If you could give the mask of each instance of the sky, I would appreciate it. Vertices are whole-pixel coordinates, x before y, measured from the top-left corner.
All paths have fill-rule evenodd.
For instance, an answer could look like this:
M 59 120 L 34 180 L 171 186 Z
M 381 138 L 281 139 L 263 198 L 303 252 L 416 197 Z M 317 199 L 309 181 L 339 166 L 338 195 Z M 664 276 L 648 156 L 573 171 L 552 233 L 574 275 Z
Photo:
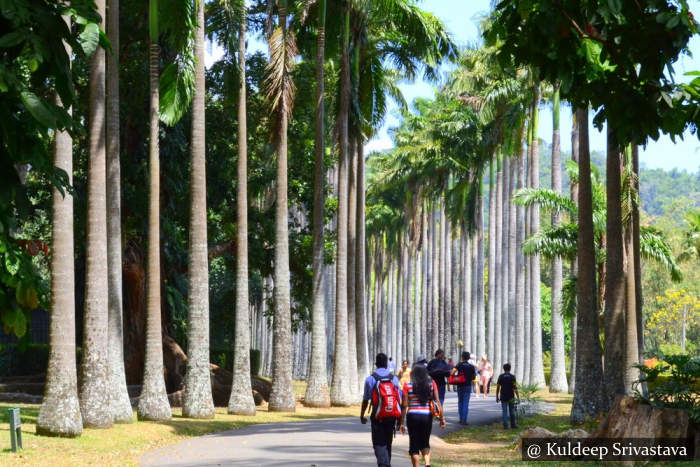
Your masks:
M 489 12 L 491 0 L 424 0 L 420 2 L 422 8 L 435 14 L 444 24 L 458 46 L 476 45 L 481 40 L 477 27 L 479 19 Z M 670 169 L 676 168 L 694 173 L 700 170 L 700 139 L 686 131 L 683 139 L 672 142 L 669 137 L 663 136 L 657 141 L 650 141 L 640 152 L 640 162 L 643 167 Z M 384 123 L 374 138 L 366 143 L 365 152 L 388 150 L 394 146 L 389 134 L 389 130 L 399 124 L 398 107 L 392 103 Z M 689 81 L 688 77 L 683 76 L 684 72 L 700 70 L 700 36 L 696 35 L 691 40 L 690 47 L 693 57 L 683 56 L 674 66 L 677 81 Z M 430 98 L 435 94 L 435 84 L 419 81 L 401 83 L 400 87 L 408 103 L 419 97 Z M 570 151 L 571 109 L 564 105 L 561 111 L 561 132 L 562 150 Z M 552 129 L 552 118 L 547 106 L 543 105 L 540 112 L 539 137 L 551 143 Z M 591 124 L 590 143 L 592 150 L 604 151 L 606 146 L 605 133 L 597 131 Z M 249 53 L 259 50 L 266 50 L 266 46 L 260 38 L 253 38 L 249 43 Z M 695 18 L 700 18 L 700 0 L 690 0 L 690 9 L 696 12 Z M 207 66 L 221 54 L 221 50 L 209 49 L 207 59 Z M 443 74 L 447 73 L 450 65 L 443 65 Z

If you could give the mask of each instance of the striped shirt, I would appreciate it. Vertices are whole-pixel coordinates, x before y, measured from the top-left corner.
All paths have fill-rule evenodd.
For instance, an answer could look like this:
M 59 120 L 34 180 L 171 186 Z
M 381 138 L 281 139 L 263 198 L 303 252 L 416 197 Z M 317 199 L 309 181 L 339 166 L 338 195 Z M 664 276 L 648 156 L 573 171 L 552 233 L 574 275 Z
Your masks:
M 412 382 L 404 383 L 404 391 L 408 396 L 408 413 L 411 414 L 430 415 L 431 413 L 429 402 L 429 400 L 424 404 L 420 402 L 418 395 L 413 392 L 413 386 Z M 433 379 L 432 386 L 433 394 L 437 393 L 437 387 Z

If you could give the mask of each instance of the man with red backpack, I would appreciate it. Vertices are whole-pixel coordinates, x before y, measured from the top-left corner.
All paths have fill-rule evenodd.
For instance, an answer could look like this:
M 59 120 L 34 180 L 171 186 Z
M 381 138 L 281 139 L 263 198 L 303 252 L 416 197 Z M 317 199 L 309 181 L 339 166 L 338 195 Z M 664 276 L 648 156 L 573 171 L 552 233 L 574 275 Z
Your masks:
M 391 448 L 397 422 L 401 415 L 401 405 L 402 396 L 398 378 L 388 370 L 388 358 L 383 352 L 376 355 L 376 370 L 365 379 L 363 400 L 361 408 L 360 420 L 362 424 L 366 424 L 365 412 L 371 403 L 370 419 L 371 423 L 372 443 L 379 467 L 391 467 Z

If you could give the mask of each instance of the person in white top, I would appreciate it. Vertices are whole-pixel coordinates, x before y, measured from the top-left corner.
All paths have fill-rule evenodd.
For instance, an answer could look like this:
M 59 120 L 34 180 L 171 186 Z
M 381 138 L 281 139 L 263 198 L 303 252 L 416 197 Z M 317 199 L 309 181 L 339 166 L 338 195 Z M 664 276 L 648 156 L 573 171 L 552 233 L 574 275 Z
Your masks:
M 479 380 L 482 394 L 485 399 L 489 393 L 491 380 L 493 375 L 493 366 L 488 360 L 487 356 L 483 355 L 480 362 L 479 367 Z

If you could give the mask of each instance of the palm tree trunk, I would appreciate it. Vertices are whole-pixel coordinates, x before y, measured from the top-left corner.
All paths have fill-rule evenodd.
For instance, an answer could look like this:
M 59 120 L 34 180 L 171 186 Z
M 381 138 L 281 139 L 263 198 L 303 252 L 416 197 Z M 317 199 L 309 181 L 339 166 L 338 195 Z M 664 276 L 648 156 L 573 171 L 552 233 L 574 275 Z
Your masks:
M 445 223 L 443 239 L 445 244 L 444 247 L 445 252 L 444 265 L 444 294 L 443 319 L 444 347 L 448 356 L 452 354 L 451 323 L 452 319 L 451 317 L 452 275 L 452 240 L 451 231 L 452 233 L 451 223 L 445 211 L 444 223 Z
M 463 350 L 467 350 L 471 348 L 472 340 L 471 328 L 472 302 L 472 261 L 471 261 L 473 249 L 471 245 L 471 235 L 465 227 L 463 230 L 463 246 L 462 250 L 463 272 L 464 276 L 462 282 L 464 290 L 462 294 L 463 298 L 462 328 Z
M 508 265 L 508 297 L 507 314 L 504 310 L 504 315 L 502 321 L 504 327 L 503 340 L 508 342 L 508 353 L 505 348 L 501 351 L 502 364 L 507 355 L 511 366 L 516 360 L 509 355 L 516 349 L 516 340 L 517 282 L 521 274 L 518 273 L 517 264 L 518 259 L 517 240 L 518 228 L 517 207 L 512 201 L 512 197 L 518 186 L 518 160 L 516 157 L 508 158 L 509 174 L 509 182 L 508 195 L 506 200 L 506 204 L 508 208 L 508 237 L 507 241 Z M 522 124 L 519 130 L 519 146 L 521 149 L 523 145 L 524 131 Z
M 639 342 L 637 334 L 638 318 L 637 320 L 636 286 L 634 236 L 634 213 L 636 202 L 636 185 L 631 144 L 626 150 L 624 155 L 627 190 L 627 196 L 630 202 L 630 211 L 623 228 L 625 280 L 625 336 L 624 381 L 626 393 L 631 395 L 633 391 L 633 385 L 639 378 L 639 370 L 634 366 L 640 363 L 640 357 Z
M 508 310 L 503 293 L 507 286 L 506 278 L 503 274 L 505 270 L 504 266 L 507 258 L 504 247 L 506 240 L 507 214 L 507 207 L 505 203 L 508 189 L 506 175 L 505 161 L 499 150 L 498 159 L 499 169 L 496 178 L 496 194 L 494 219 L 495 229 L 494 247 L 496 259 L 493 272 L 495 286 L 494 295 L 496 317 L 495 315 L 496 346 L 486 354 L 499 369 L 501 365 L 503 340 L 504 334 L 507 336 L 507 317 Z M 493 275 L 489 271 L 489 278 Z
M 330 399 L 328 387 L 326 330 L 324 294 L 325 290 L 324 257 L 324 234 L 325 174 L 324 166 L 325 146 L 325 108 L 324 91 L 325 34 L 326 0 L 320 0 L 319 5 L 319 11 L 317 35 L 316 80 L 316 114 L 314 196 L 313 219 L 313 274 L 312 297 L 312 343 L 308 382 L 305 394 L 304 404 L 311 407 L 330 407 Z
M 438 312 L 437 319 L 438 347 L 444 349 L 445 345 L 445 291 L 446 267 L 446 222 L 444 196 L 441 196 L 439 203 L 439 221 L 438 240 L 439 246 L 438 269 L 438 279 L 439 283 L 438 288 Z
M 119 117 L 119 0 L 108 0 L 107 33 L 113 50 L 106 63 L 106 134 L 107 184 L 108 288 L 108 346 L 109 358 L 108 371 L 110 407 L 113 413 L 113 420 L 117 423 L 133 423 L 133 414 L 126 384 L 123 349 L 122 290 L 122 258 L 120 166 Z
M 486 346 L 485 335 L 486 331 L 485 326 L 485 305 L 484 301 L 485 297 L 484 290 L 484 228 L 483 205 L 483 176 L 479 183 L 479 192 L 477 202 L 477 260 L 478 270 L 477 293 L 477 337 L 476 351 L 478 355 L 483 355 L 486 350 Z
M 149 57 L 150 95 L 149 182 L 149 216 L 147 266 L 147 323 L 143 386 L 137 409 L 138 418 L 144 420 L 168 420 L 172 417 L 164 379 L 161 316 L 161 307 L 160 232 L 160 199 L 159 130 L 159 71 L 160 49 L 158 45 L 158 1 L 150 0 L 150 44 Z
M 502 232 L 498 230 L 497 224 L 498 224 L 497 218 L 498 214 L 497 204 L 501 194 L 500 190 L 501 186 L 497 180 L 500 174 L 496 174 L 497 153 L 493 153 L 491 158 L 489 176 L 489 223 L 488 246 L 488 297 L 487 301 L 488 311 L 488 334 L 487 343 L 488 353 L 491 358 L 495 357 L 496 351 L 495 350 L 501 340 L 496 338 L 496 329 L 500 329 L 500 316 L 496 316 L 497 310 L 496 301 L 496 285 L 497 277 L 495 273 L 499 268 L 497 255 L 501 253 L 501 250 L 496 251 L 497 238 Z
M 340 122 L 339 127 L 340 153 L 338 183 L 338 212 L 336 270 L 336 317 L 334 363 L 331 391 L 331 404 L 337 406 L 348 406 L 353 402 L 349 378 L 349 366 L 348 353 L 349 349 L 348 334 L 347 271 L 348 221 L 348 121 L 350 90 L 349 37 L 349 11 L 345 5 L 344 16 L 344 26 L 340 78 L 340 105 L 339 114 Z
M 552 260 L 551 313 L 551 365 L 550 392 L 568 392 L 565 363 L 565 348 L 564 321 L 561 308 L 563 275 L 562 257 L 556 256 Z M 559 116 L 560 105 L 559 98 L 559 88 L 556 84 L 553 101 L 553 126 L 551 168 L 551 188 L 557 193 L 561 193 L 562 185 Z M 561 213 L 556 210 L 552 210 L 552 227 L 561 225 Z
M 205 107 L 204 33 L 204 1 L 196 1 L 197 21 L 194 44 L 194 54 L 196 59 L 195 78 L 195 88 L 193 98 L 191 156 L 192 161 L 191 170 L 190 229 L 189 237 L 190 249 L 189 253 L 188 296 L 188 354 L 183 403 L 183 416 L 191 418 L 213 418 L 215 413 L 211 389 L 209 353 L 209 302 L 206 185 Z
M 88 123 L 88 132 L 89 144 L 87 201 L 88 209 L 86 225 L 87 236 L 86 249 L 86 277 L 83 346 L 83 355 L 81 367 L 80 403 L 84 427 L 102 428 L 112 426 L 113 416 L 109 407 L 108 352 L 108 288 L 107 249 L 106 180 L 105 120 L 105 50 L 98 47 L 90 61 L 90 103 Z M 105 0 L 96 0 L 97 13 L 103 18 L 105 17 Z
M 428 330 L 430 321 L 428 307 L 429 307 L 428 292 L 430 285 L 429 281 L 430 271 L 428 235 L 428 216 L 425 202 L 421 202 L 421 268 L 422 272 L 421 285 L 421 298 L 420 307 L 421 311 L 420 330 L 420 343 L 418 344 L 417 353 L 423 353 L 427 347 L 429 333 Z
M 439 276 L 440 260 L 438 248 L 438 241 L 440 232 L 437 219 L 438 217 L 438 211 L 433 204 L 432 217 L 432 236 L 431 240 L 432 256 L 432 276 L 433 276 L 431 296 L 432 300 L 431 307 L 432 334 L 431 339 L 431 345 L 428 352 L 431 354 L 440 347 L 439 340 Z
M 530 373 L 531 384 L 535 384 L 539 388 L 544 388 L 546 384 L 544 374 L 542 352 L 541 300 L 541 280 L 540 255 L 535 253 L 532 257 L 532 272 L 531 276 L 532 292 L 532 339 Z M 533 188 L 537 190 L 540 186 L 539 175 L 538 120 L 539 116 L 538 108 L 540 99 L 540 85 L 536 82 L 533 103 L 533 130 L 532 163 Z M 536 233 L 540 227 L 540 209 L 538 204 L 533 204 L 532 209 L 532 234 Z
M 516 283 L 515 333 L 515 343 L 513 351 L 508 357 L 515 362 L 515 371 L 516 379 L 524 383 L 526 343 L 526 337 L 528 333 L 528 327 L 526 327 L 526 319 L 528 306 L 526 280 L 526 259 L 522 248 L 526 235 L 526 208 L 518 203 L 516 210 L 517 219 L 516 236 L 516 268 L 517 272 Z M 525 148 L 521 137 L 518 152 L 517 168 L 518 176 L 518 188 L 522 189 L 527 186 L 525 164 Z M 524 127 L 520 129 L 520 134 L 524 136 Z
M 454 357 L 455 361 L 459 361 L 459 349 L 457 344 L 458 338 L 458 322 L 460 306 L 459 298 L 460 282 L 459 283 L 460 271 L 459 267 L 461 260 L 459 245 L 459 230 L 456 225 L 452 231 L 451 248 L 451 284 L 450 327 L 450 345 L 451 353 Z
M 471 257 L 470 259 L 472 267 L 471 276 L 471 292 L 470 329 L 470 339 L 468 343 L 468 350 L 472 353 L 476 352 L 477 346 L 477 321 L 478 309 L 479 271 L 477 250 L 478 248 L 477 235 L 475 231 L 471 236 Z M 483 276 L 480 277 L 483 281 Z M 476 228 L 478 230 L 478 223 Z
M 43 399 L 37 420 L 37 434 L 53 436 L 72 437 L 80 436 L 82 432 L 82 421 L 78 397 L 75 343 L 75 287 L 74 264 L 73 201 L 71 193 L 66 190 L 62 194 L 55 186 L 52 190 L 52 243 L 51 266 L 51 313 L 49 343 L 49 355 Z M 68 183 L 72 185 L 73 164 L 72 159 L 72 138 L 67 131 L 57 131 L 54 140 L 54 166 L 65 171 L 68 178 Z M 72 55 L 71 47 L 64 43 L 68 57 Z M 64 16 L 66 23 L 70 28 L 70 16 Z M 61 105 L 60 97 L 56 96 L 56 105 Z
M 608 123 L 608 148 L 606 169 L 607 189 L 606 236 L 606 283 L 604 320 L 605 326 L 604 382 L 609 406 L 616 396 L 625 393 L 624 375 L 625 371 L 625 277 L 623 249 L 621 198 L 621 149 L 617 141 L 612 124 Z
M 353 134 L 349 134 L 349 172 L 348 195 L 348 223 L 347 227 L 348 233 L 347 281 L 348 305 L 348 345 L 349 349 L 348 353 L 350 386 L 353 394 L 358 393 L 357 341 L 356 343 L 357 331 L 356 327 L 357 319 L 357 314 L 355 298 L 356 286 L 356 253 L 357 201 L 357 179 L 356 175 L 357 171 L 357 137 Z
M 250 330 L 248 274 L 248 227 L 247 210 L 248 206 L 247 195 L 247 145 L 246 58 L 246 18 L 245 3 L 241 2 L 241 19 L 238 38 L 239 95 L 238 110 L 238 152 L 237 175 L 238 180 L 237 199 L 237 243 L 235 345 L 232 386 L 228 406 L 228 413 L 242 415 L 255 415 L 256 411 L 255 404 L 252 394 L 250 359 Z M 321 163 L 321 185 L 323 174 L 323 168 Z M 318 268 L 319 275 L 323 277 Z M 323 220 L 321 217 L 321 228 Z
M 639 196 L 639 164 L 638 145 L 632 144 L 632 168 L 634 176 L 634 185 L 635 201 L 632 207 L 633 249 L 634 265 L 635 287 L 636 318 L 638 343 L 637 344 L 639 354 L 638 361 L 643 363 L 644 339 L 643 314 L 642 273 L 640 251 L 640 222 L 638 196 Z M 646 383 L 642 383 L 642 391 L 645 396 L 648 392 L 648 388 Z
M 579 198 L 578 240 L 577 321 L 577 331 L 575 389 L 571 415 L 572 423 L 582 423 L 587 417 L 595 418 L 605 406 L 600 382 L 602 372 L 601 351 L 599 336 L 596 291 L 596 266 L 593 219 L 590 156 L 588 140 L 588 109 L 578 108 L 576 112 L 576 119 L 579 123 Z
M 575 379 L 577 360 L 576 356 L 577 336 L 577 317 L 573 316 L 570 322 L 571 334 L 570 358 L 571 364 L 569 382 L 569 393 L 575 393 Z M 571 139 L 572 145 L 571 160 L 579 166 L 579 124 L 577 118 L 577 112 L 574 111 L 572 117 L 572 126 Z M 579 192 L 578 189 L 578 183 L 571 182 L 570 188 L 572 201 L 578 205 Z M 574 259 L 571 266 L 571 273 L 573 277 L 578 277 L 578 261 Z
M 369 374 L 368 339 L 366 311 L 368 301 L 365 301 L 366 290 L 366 246 L 365 223 L 365 167 L 364 152 L 361 137 L 357 145 L 358 160 L 357 169 L 357 199 L 356 234 L 357 238 L 356 245 L 356 300 L 356 316 L 357 320 L 356 329 L 357 364 L 358 368 L 359 382 L 362 383 L 362 376 Z M 360 384 L 358 388 L 362 389 Z

